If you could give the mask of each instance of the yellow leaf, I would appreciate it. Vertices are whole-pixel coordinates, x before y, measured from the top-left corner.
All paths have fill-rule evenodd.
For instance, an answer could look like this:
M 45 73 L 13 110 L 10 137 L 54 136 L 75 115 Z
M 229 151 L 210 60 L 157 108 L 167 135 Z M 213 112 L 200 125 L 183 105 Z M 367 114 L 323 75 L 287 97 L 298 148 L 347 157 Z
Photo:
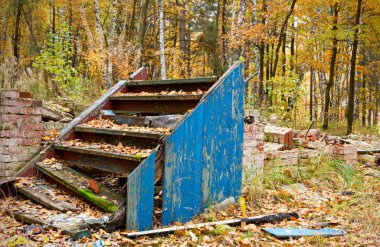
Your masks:
M 246 213 L 246 206 L 245 199 L 243 197 L 239 197 L 239 202 L 243 215 L 247 214 Z

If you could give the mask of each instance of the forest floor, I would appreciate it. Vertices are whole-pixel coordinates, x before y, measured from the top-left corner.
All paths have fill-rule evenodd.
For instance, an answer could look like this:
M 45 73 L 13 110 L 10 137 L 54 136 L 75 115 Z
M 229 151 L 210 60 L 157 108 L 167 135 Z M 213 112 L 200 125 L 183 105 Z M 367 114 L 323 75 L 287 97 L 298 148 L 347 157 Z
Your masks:
M 130 239 L 123 237 L 123 232 L 108 233 L 102 230 L 93 233 L 91 238 L 86 238 L 74 243 L 71 238 L 51 229 L 44 230 L 40 232 L 28 231 L 26 226 L 0 211 L 0 246 L 14 246 L 18 243 L 29 243 L 25 246 L 120 246 L 131 245 L 170 246 L 286 246 L 380 246 L 380 170 L 371 168 L 360 164 L 349 166 L 343 164 L 339 161 L 322 157 L 309 164 L 300 166 L 268 167 L 251 181 L 243 196 L 246 200 L 247 216 L 252 216 L 292 212 L 297 212 L 301 218 L 271 224 L 257 225 L 249 224 L 245 226 L 233 227 L 225 226 L 201 228 L 196 230 L 181 231 L 165 236 Z M 345 236 L 327 238 L 319 237 L 303 237 L 295 239 L 279 240 L 262 231 L 263 227 L 290 227 L 316 229 L 327 227 L 338 229 L 345 229 Z M 208 222 L 227 219 L 242 218 L 242 213 L 239 204 L 230 206 L 226 210 L 217 212 L 210 210 L 195 218 L 191 223 Z M 6 203 L 10 199 L 0 202 L 0 209 L 2 204 Z

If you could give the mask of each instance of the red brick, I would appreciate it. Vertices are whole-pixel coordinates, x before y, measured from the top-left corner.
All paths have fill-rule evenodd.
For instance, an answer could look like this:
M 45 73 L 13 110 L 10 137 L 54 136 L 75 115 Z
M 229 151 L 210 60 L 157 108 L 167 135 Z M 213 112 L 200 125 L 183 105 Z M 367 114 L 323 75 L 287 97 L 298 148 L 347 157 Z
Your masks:
M 33 98 L 32 94 L 29 92 L 19 92 L 19 97 L 22 98 Z
M 44 130 L 44 126 L 43 123 L 22 123 L 18 122 L 14 123 L 10 122 L 5 122 L 1 125 L 0 126 L 0 130 L 15 130 L 13 131 L 22 130 L 35 130 L 42 131 Z
M 254 137 L 253 133 L 246 132 L 245 134 L 244 132 L 244 140 L 253 140 L 254 138 Z
M 95 181 L 97 180 L 91 179 L 90 178 L 88 186 L 94 193 L 98 194 L 100 191 L 100 187 L 99 182 Z
M 4 91 L 4 89 L 0 91 L 0 96 L 3 98 L 19 98 L 19 94 L 20 95 L 18 90 L 9 89 L 5 89 Z
M 0 137 L 11 138 L 40 138 L 42 137 L 44 133 L 41 131 L 35 131 L 21 130 L 17 131 L 11 130 L 2 130 L 4 131 L 0 131 Z
M 252 132 L 254 127 L 254 125 L 252 124 L 245 124 L 244 127 L 244 132 Z
M 14 147 L 2 147 L 1 153 L 4 154 L 10 154 L 8 155 L 17 154 L 25 154 L 25 155 L 29 154 L 33 154 L 33 155 L 37 153 L 37 152 L 42 148 L 38 146 L 32 147 L 34 146 L 18 146 Z
M 29 123 L 42 122 L 42 116 L 40 115 L 25 115 L 7 114 L 1 114 L 0 117 L 0 123 L 1 121 L 6 122 L 25 122 Z
M 5 98 L 1 98 L 0 101 L 0 105 L 5 106 L 16 106 L 21 107 L 19 106 L 26 107 L 32 107 L 33 103 L 33 101 L 32 100 L 24 99 L 19 99 Z
M 15 114 L 28 115 L 41 115 L 42 111 L 41 112 L 41 108 L 28 108 L 12 106 L 0 106 L 0 112 L 5 113 Z

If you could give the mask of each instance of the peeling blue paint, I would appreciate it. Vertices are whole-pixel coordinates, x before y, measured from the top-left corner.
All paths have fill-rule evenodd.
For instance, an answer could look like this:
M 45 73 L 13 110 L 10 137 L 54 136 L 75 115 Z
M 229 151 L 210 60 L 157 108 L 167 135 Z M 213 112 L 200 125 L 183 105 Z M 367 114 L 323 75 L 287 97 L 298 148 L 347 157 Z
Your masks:
M 162 222 L 164 226 L 176 221 L 185 222 L 189 220 L 195 215 L 199 214 L 203 209 L 211 204 L 219 202 L 231 196 L 237 198 L 241 190 L 243 128 L 244 126 L 244 91 L 243 66 L 241 62 L 237 62 L 231 69 L 227 71 L 209 91 L 194 110 L 190 112 L 165 142 L 165 162 Z

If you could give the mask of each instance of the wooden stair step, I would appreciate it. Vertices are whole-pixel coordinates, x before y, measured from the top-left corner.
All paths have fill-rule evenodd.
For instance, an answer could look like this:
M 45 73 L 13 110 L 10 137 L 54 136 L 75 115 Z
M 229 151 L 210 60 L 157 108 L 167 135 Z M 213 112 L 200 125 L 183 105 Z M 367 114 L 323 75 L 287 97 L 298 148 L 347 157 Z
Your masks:
M 115 95 L 110 97 L 110 100 L 114 101 L 119 100 L 127 101 L 140 100 L 150 100 L 160 101 L 164 101 L 191 100 L 199 100 L 202 98 L 203 94 L 184 94 L 164 95 L 138 95 L 118 94 L 120 95 Z
M 118 153 L 100 150 L 99 149 L 84 147 L 78 147 L 70 146 L 55 144 L 54 149 L 71 152 L 86 154 L 91 155 L 101 156 L 111 158 L 121 159 L 125 160 L 138 161 L 145 159 L 146 158 L 140 155 L 131 155 L 122 153 Z
M 192 78 L 164 80 L 150 80 L 144 81 L 146 80 L 136 81 L 129 81 L 126 86 L 140 86 L 149 85 L 147 86 L 162 85 L 181 84 L 197 84 L 208 83 L 212 83 L 216 82 L 218 78 L 216 77 L 202 77 L 198 78 Z
M 36 165 L 37 169 L 43 173 L 77 194 L 93 204 L 107 212 L 113 213 L 124 203 L 124 199 L 121 195 L 117 194 L 107 187 L 100 184 L 100 190 L 98 194 L 94 193 L 88 186 L 91 177 L 86 176 L 86 175 L 64 165 L 61 170 L 54 169 L 52 166 L 48 165 L 38 162 Z
M 52 229 L 60 230 L 63 232 L 62 233 L 70 236 L 75 240 L 77 240 L 86 237 L 91 237 L 91 233 L 84 224 L 80 225 L 74 224 L 55 224 L 51 222 L 48 220 L 41 219 L 41 218 L 33 214 L 27 212 L 23 212 L 20 210 L 6 210 L 6 213 L 17 220 L 28 224 L 37 224 L 43 226 L 48 226 L 54 228 Z
M 31 186 L 25 186 L 16 183 L 15 186 L 18 192 L 19 192 L 34 201 L 46 207 L 47 208 L 56 210 L 64 212 L 69 211 L 77 211 L 77 208 L 73 205 L 69 203 L 60 200 L 51 196 L 48 196 L 46 192 L 47 190 L 42 187 L 35 184 Z
M 159 139 L 165 134 L 161 132 L 157 132 L 146 130 L 142 131 L 126 130 L 118 130 L 106 128 L 84 127 L 86 126 L 76 126 L 75 129 L 76 132 L 80 132 L 91 133 L 109 135 L 122 136 L 137 137 L 153 139 Z

